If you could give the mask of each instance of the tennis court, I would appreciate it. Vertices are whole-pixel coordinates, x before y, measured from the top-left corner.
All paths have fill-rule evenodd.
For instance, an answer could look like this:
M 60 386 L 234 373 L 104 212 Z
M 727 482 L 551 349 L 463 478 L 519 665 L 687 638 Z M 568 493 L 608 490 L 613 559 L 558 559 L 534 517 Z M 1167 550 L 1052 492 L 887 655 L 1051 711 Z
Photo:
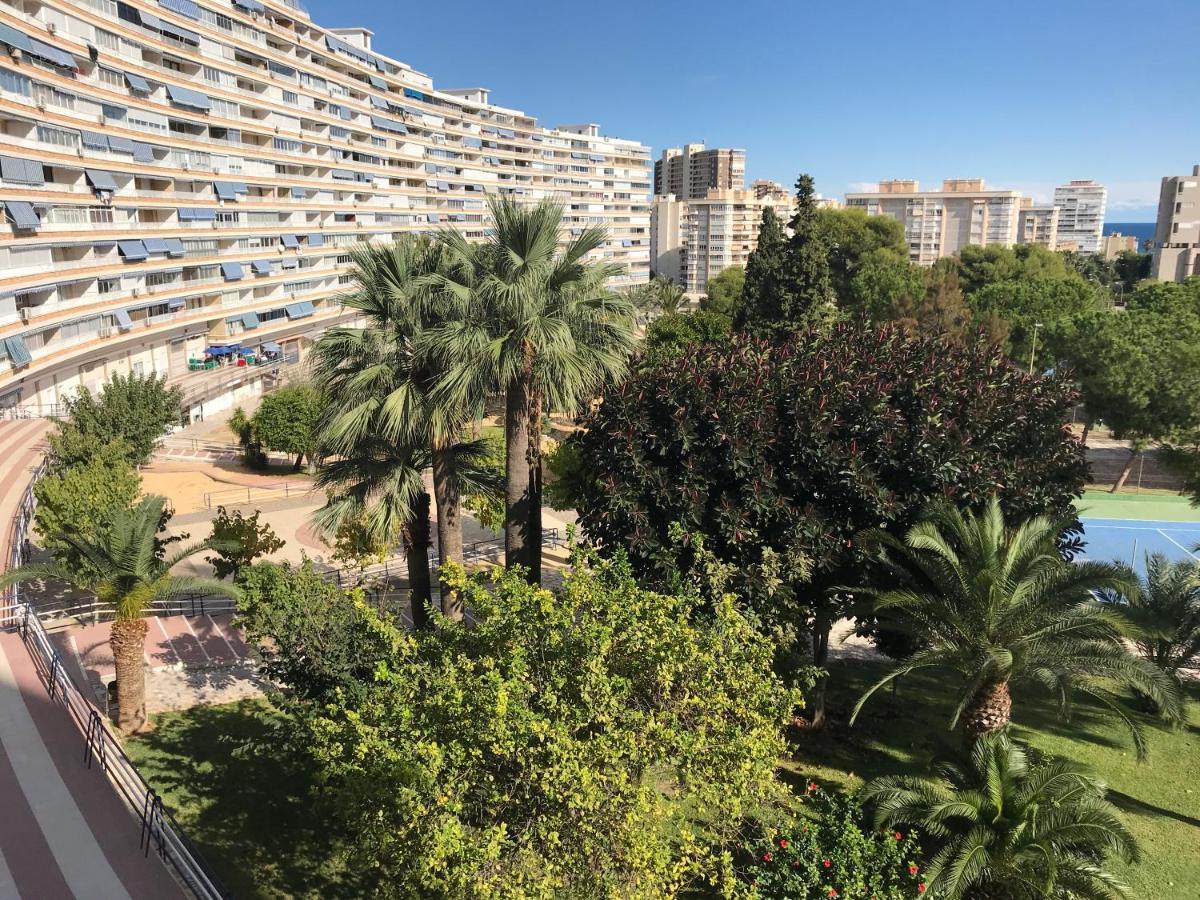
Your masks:
M 1191 552 L 1200 541 L 1200 522 L 1103 518 L 1081 518 L 1084 528 L 1084 546 L 1082 555 L 1077 558 L 1099 561 L 1117 560 L 1133 564 L 1140 571 L 1144 570 L 1144 558 L 1147 553 L 1161 553 L 1173 560 L 1192 558 L 1200 560 L 1200 554 Z

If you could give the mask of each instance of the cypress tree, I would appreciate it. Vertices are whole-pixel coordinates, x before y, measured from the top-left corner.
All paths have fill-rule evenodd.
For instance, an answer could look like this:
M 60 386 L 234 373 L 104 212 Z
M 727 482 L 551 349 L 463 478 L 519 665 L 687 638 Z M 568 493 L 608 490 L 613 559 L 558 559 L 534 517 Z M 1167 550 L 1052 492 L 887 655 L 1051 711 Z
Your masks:
M 766 207 L 763 212 L 756 248 L 748 258 L 741 298 L 735 312 L 734 325 L 737 329 L 761 330 L 765 325 L 782 319 L 782 310 L 791 304 L 785 301 L 783 280 L 788 248 L 787 238 L 781 223 L 771 207 Z

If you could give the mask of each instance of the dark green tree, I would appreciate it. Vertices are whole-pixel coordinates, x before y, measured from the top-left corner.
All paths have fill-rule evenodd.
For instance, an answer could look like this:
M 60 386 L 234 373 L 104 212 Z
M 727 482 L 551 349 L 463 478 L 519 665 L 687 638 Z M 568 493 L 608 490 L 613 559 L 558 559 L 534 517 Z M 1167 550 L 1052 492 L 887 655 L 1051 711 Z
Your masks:
M 817 211 L 817 222 L 828 250 L 830 277 L 839 308 L 856 305 L 852 284 L 868 261 L 893 260 L 909 261 L 909 253 L 902 222 L 887 216 L 868 216 L 865 210 L 857 208 L 823 209 Z
M 1005 324 L 1007 332 L 1006 347 L 1015 363 L 1028 366 L 1036 350 L 1038 358 L 1035 363 L 1046 369 L 1056 362 L 1058 337 L 1075 317 L 1101 309 L 1096 287 L 1076 278 L 1049 278 L 1030 276 L 987 284 L 970 296 L 970 306 L 977 317 L 994 316 Z M 1036 326 L 1040 325 L 1038 347 L 1034 347 L 1032 336 Z
M 834 294 L 825 235 L 819 223 L 814 182 L 810 175 L 801 174 L 796 181 L 796 209 L 788 225 L 790 232 L 781 251 L 777 241 L 783 237 L 773 213 L 765 209 L 759 236 L 759 245 L 748 261 L 746 280 L 734 323 L 736 327 L 761 335 L 779 338 L 828 319 L 833 310 Z M 760 261 L 754 258 L 762 250 Z
M 678 352 L 691 345 L 726 340 L 730 337 L 731 327 L 729 318 L 720 314 L 701 310 L 700 312 L 663 316 L 653 321 L 647 329 L 644 341 L 644 346 L 648 357 Z
M 810 640 L 815 664 L 825 665 L 831 625 L 855 607 L 836 587 L 859 582 L 873 558 L 859 543 L 860 533 L 881 526 L 902 534 L 930 499 L 950 495 L 966 506 L 982 506 L 997 489 L 1009 515 L 1068 514 L 1083 485 L 1087 470 L 1080 446 L 1063 429 L 1076 396 L 1066 376 L 1030 377 L 1007 363 L 1000 352 L 983 340 L 956 347 L 936 338 L 910 337 L 902 328 L 843 324 L 829 332 L 807 331 L 776 346 L 737 337 L 726 345 L 703 345 L 649 362 L 607 395 L 577 440 L 583 470 L 578 510 L 582 527 L 606 549 L 626 548 L 638 572 L 652 585 L 668 585 L 678 572 L 691 572 L 695 560 L 670 537 L 673 524 L 700 537 L 720 561 L 735 567 L 735 585 L 790 654 L 805 653 Z M 820 717 L 822 699 L 818 688 L 813 711 Z

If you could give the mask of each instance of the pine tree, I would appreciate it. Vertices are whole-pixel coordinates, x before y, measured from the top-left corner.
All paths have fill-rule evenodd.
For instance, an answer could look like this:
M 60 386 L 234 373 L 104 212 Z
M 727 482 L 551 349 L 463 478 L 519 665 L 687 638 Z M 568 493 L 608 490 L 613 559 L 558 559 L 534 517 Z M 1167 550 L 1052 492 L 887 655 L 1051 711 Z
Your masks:
M 766 207 L 763 212 L 756 249 L 749 255 L 740 302 L 736 307 L 734 324 L 737 329 L 756 329 L 767 323 L 782 319 L 782 309 L 791 304 L 784 299 L 783 279 L 788 243 L 782 225 L 771 207 Z
M 832 309 L 833 292 L 826 241 L 818 223 L 814 183 L 811 176 L 803 174 L 796 181 L 796 212 L 788 224 L 792 236 L 787 238 L 771 210 L 764 211 L 758 246 L 748 261 L 746 278 L 736 326 L 759 334 L 780 336 L 806 328 L 825 319 Z

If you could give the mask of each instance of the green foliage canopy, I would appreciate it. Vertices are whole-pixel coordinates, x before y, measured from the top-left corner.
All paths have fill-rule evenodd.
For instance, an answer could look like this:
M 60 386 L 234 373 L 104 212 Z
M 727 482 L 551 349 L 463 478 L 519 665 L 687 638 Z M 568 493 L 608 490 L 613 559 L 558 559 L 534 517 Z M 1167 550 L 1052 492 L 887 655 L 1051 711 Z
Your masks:
M 306 456 L 310 456 L 316 447 L 318 423 L 322 408 L 321 392 L 313 384 L 298 384 L 285 387 L 265 395 L 251 421 L 255 441 L 265 449 L 297 456 L 297 468 Z
M 700 300 L 700 310 L 731 317 L 743 291 L 746 275 L 745 269 L 740 266 L 730 266 L 708 280 L 705 294 Z
M 84 387 L 66 401 L 67 417 L 58 422 L 58 431 L 49 437 L 51 469 L 59 471 L 86 461 L 102 447 L 119 441 L 129 465 L 137 466 L 148 462 L 155 447 L 169 426 L 179 424 L 181 417 L 181 394 L 179 388 L 166 388 L 165 377 L 116 374 L 96 395 Z

